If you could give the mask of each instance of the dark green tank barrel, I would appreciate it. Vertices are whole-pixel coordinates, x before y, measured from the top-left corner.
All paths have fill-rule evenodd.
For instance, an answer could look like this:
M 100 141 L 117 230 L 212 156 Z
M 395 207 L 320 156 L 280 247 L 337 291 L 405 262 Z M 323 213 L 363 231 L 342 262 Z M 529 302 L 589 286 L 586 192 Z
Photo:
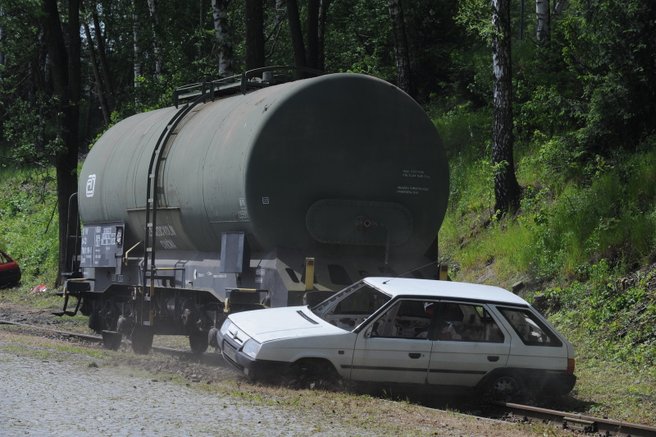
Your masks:
M 157 221 L 158 248 L 217 252 L 223 231 L 245 231 L 252 249 L 265 250 L 280 248 L 307 250 L 322 247 L 378 246 L 423 254 L 434 239 L 445 214 L 449 190 L 447 159 L 434 125 L 419 105 L 399 89 L 381 80 L 358 74 L 333 74 L 279 85 L 198 105 L 179 125 L 162 160 Z M 109 129 L 95 144 L 86 159 L 80 177 L 80 216 L 85 224 L 126 222 L 129 239 L 140 241 L 144 236 L 148 164 L 159 136 L 176 111 L 173 107 L 131 116 Z

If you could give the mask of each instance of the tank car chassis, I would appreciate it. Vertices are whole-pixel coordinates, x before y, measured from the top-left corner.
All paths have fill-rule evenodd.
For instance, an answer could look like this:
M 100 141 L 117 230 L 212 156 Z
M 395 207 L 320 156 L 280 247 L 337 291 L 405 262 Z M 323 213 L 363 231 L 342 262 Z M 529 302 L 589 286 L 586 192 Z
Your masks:
M 124 223 L 107 223 L 85 226 L 69 238 L 75 240 L 72 273 L 66 273 L 63 291 L 59 293 L 64 299 L 62 311 L 53 314 L 74 316 L 79 312 L 88 317 L 89 328 L 102 335 L 104 348 L 118 350 L 123 337 L 130 339 L 133 352 L 146 355 L 151 349 L 154 335 L 188 335 L 191 352 L 201 355 L 215 341 L 216 331 L 228 313 L 267 307 L 269 291 L 255 288 L 226 287 L 224 300 L 211 290 L 176 285 L 187 282 L 176 277 L 185 273 L 185 268 L 177 266 L 158 267 L 156 249 L 158 236 L 157 215 L 167 208 L 159 205 L 159 189 L 160 165 L 165 159 L 170 139 L 176 134 L 176 128 L 196 106 L 205 102 L 286 82 L 299 77 L 321 74 L 314 70 L 274 66 L 247 71 L 241 74 L 213 81 L 187 85 L 176 89 L 173 96 L 176 112 L 159 136 L 149 164 L 145 213 L 146 223 L 143 239 L 124 251 L 123 238 L 127 231 Z M 231 235 L 223 235 L 222 258 L 232 256 L 235 260 L 222 269 L 222 273 L 234 276 L 237 286 L 249 269 L 245 235 L 238 232 Z M 85 266 L 110 269 L 113 274 L 108 286 L 98 291 L 93 287 L 96 279 L 84 277 L 80 268 Z M 313 260 L 308 258 L 304 275 L 307 290 L 312 290 Z M 123 272 L 125 270 L 140 271 L 138 283 L 124 283 Z M 137 250 L 143 250 L 143 256 L 132 256 Z

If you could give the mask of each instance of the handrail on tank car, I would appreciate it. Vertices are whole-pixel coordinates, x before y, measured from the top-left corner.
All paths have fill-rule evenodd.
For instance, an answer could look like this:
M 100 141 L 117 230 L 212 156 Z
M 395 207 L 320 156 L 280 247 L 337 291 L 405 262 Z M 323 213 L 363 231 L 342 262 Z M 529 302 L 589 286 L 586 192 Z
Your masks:
M 252 89 L 258 89 L 273 85 L 292 81 L 301 77 L 310 77 L 322 75 L 322 71 L 316 69 L 305 67 L 299 67 L 280 65 L 274 65 L 248 70 L 240 74 L 218 79 L 188 84 L 176 88 L 173 94 L 173 102 L 176 109 L 181 104 L 190 99 L 200 96 L 208 96 L 212 101 L 215 97 L 236 94 L 240 91 L 243 95 Z M 273 73 L 285 71 L 290 72 L 292 75 L 277 74 Z M 263 73 L 272 72 L 271 77 Z M 257 78 L 261 80 L 252 80 Z

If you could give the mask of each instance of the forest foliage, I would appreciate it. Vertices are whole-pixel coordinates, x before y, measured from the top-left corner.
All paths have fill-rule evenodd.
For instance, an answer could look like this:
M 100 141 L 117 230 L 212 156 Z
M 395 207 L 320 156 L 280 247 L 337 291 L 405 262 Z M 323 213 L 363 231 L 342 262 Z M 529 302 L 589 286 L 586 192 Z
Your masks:
M 232 61 L 224 74 L 239 73 L 246 68 L 253 8 L 261 7 L 264 65 L 293 65 L 296 58 L 288 12 L 290 7 L 298 8 L 302 40 L 309 55 L 315 37 L 320 37 L 320 59 L 326 73 L 347 71 L 370 74 L 398 84 L 398 19 L 390 12 L 400 6 L 413 96 L 431 115 L 446 145 L 451 166 L 451 193 L 449 213 L 439 235 L 441 261 L 448 262 L 455 278 L 508 285 L 521 281 L 547 299 L 549 311 L 578 311 L 582 326 L 591 330 L 618 314 L 641 325 L 630 331 L 614 328 L 618 345 L 656 345 L 656 300 L 649 273 L 628 288 L 617 285 L 620 278 L 635 275 L 656 262 L 656 2 L 649 0 L 551 0 L 548 5 L 548 26 L 539 33 L 535 1 L 511 0 L 512 96 L 515 171 L 522 191 L 518 213 L 500 219 L 495 213 L 491 135 L 493 77 L 491 44 L 495 36 L 489 0 L 258 0 L 254 1 L 200 0 L 196 2 L 115 0 L 83 1 L 80 7 L 80 29 L 67 28 L 69 1 L 59 1 L 62 26 L 68 36 L 79 34 L 81 43 L 79 117 L 81 154 L 107 126 L 133 113 L 168 105 L 176 86 L 218 77 L 220 59 Z M 0 169 L 3 179 L 11 179 L 13 196 L 0 199 L 0 220 L 23 213 L 33 182 L 19 168 L 38 168 L 36 180 L 46 181 L 55 157 L 63 146 L 58 126 L 62 106 L 55 96 L 44 25 L 44 0 L 0 0 Z M 27 256 L 26 269 L 30 275 L 41 275 L 43 262 L 36 253 L 48 249 L 21 239 L 4 228 L 3 244 Z M 325 12 L 325 21 L 310 20 L 317 7 Z M 656 360 L 653 354 L 637 353 L 635 360 Z M 603 307 L 604 317 L 587 306 Z M 42 215 L 52 207 L 43 206 Z

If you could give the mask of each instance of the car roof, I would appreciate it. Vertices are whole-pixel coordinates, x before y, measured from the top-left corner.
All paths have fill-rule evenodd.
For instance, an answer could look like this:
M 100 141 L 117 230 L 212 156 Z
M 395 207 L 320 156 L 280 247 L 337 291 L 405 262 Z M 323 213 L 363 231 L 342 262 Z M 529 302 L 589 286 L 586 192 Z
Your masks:
M 405 278 L 381 277 L 367 277 L 362 280 L 369 285 L 393 297 L 402 296 L 441 297 L 461 299 L 463 298 L 481 301 L 497 302 L 518 305 L 529 305 L 526 301 L 520 297 L 500 287 L 478 284 L 437 280 Z

